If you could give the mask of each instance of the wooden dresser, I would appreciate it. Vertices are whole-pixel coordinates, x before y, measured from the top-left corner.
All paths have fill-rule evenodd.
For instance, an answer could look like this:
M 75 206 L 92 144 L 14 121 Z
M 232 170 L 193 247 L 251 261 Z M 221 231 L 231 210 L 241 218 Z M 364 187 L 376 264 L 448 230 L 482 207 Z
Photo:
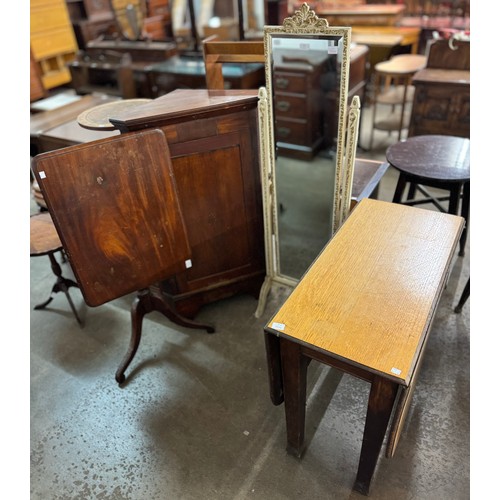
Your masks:
M 319 149 L 323 142 L 322 117 L 322 93 L 320 80 L 321 76 L 326 73 L 326 65 L 328 61 L 328 54 L 322 51 L 308 51 L 307 56 L 301 55 L 302 60 L 297 59 L 297 52 L 291 49 L 273 49 L 274 64 L 273 71 L 273 86 L 274 90 L 273 103 L 275 127 L 275 138 L 279 154 L 305 160 L 312 159 Z
M 412 81 L 415 91 L 408 135 L 449 135 L 470 138 L 470 42 L 454 42 L 456 50 L 450 49 L 447 40 L 430 41 L 427 66 L 415 74 Z
M 257 107 L 258 103 L 257 90 L 206 90 L 178 89 L 126 114 L 110 117 L 110 122 L 123 133 L 155 128 L 161 129 L 167 139 L 182 213 L 188 234 L 189 245 L 192 250 L 192 267 L 161 285 L 165 296 L 177 313 L 192 319 L 204 304 L 242 292 L 258 296 L 265 274 L 264 236 L 259 154 Z

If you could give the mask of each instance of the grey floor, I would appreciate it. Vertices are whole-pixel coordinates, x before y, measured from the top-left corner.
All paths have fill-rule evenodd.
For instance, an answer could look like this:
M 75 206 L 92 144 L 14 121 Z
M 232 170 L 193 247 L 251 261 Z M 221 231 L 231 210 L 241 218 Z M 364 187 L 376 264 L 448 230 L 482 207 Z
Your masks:
M 79 327 L 63 294 L 57 294 L 47 310 L 33 310 L 33 306 L 47 298 L 54 281 L 47 257 L 30 258 L 31 396 L 30 401 L 31 499 L 225 500 L 230 499 L 351 499 L 364 497 L 352 490 L 358 463 L 369 384 L 313 362 L 309 369 L 306 432 L 307 451 L 300 461 L 286 453 L 284 406 L 275 407 L 270 402 L 262 327 L 286 297 L 286 289 L 274 288 L 262 318 L 253 317 L 258 302 L 250 296 L 239 296 L 205 306 L 196 319 L 215 324 L 217 332 L 211 335 L 172 324 L 158 312 L 145 317 L 141 346 L 128 372 L 128 381 L 120 388 L 113 376 L 126 350 L 130 333 L 130 295 L 94 309 L 85 305 L 77 289 L 71 293 L 85 324 Z M 470 307 L 468 301 L 459 315 L 453 311 L 470 273 L 470 245 L 464 257 L 455 257 L 452 271 L 437 313 L 407 424 L 394 459 L 381 456 L 372 481 L 371 499 L 395 499 L 457 500 L 470 498 L 469 353 Z M 359 151 L 359 156 L 383 159 L 386 147 L 397 139 L 382 132 L 376 134 L 373 151 Z M 390 169 L 381 182 L 379 198 L 391 201 L 397 174 Z M 71 277 L 71 270 L 64 263 L 62 273 Z M 32 214 L 37 205 L 30 199 Z

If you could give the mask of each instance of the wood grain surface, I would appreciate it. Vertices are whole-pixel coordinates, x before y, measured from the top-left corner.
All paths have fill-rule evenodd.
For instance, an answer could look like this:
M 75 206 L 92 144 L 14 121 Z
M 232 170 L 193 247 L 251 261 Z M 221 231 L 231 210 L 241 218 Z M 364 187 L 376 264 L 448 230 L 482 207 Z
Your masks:
M 308 346 L 407 386 L 410 381 L 449 271 L 454 251 L 463 228 L 464 220 L 457 216 L 365 198 L 357 206 L 348 219 L 326 246 L 292 293 L 267 325 L 274 333 L 291 338 Z
M 180 208 L 166 139 L 160 130 L 151 130 L 134 134 L 118 136 L 58 150 L 36 156 L 33 162 L 33 170 L 84 297 L 88 305 L 95 306 L 149 286 L 186 268 L 186 260 L 192 257 Z

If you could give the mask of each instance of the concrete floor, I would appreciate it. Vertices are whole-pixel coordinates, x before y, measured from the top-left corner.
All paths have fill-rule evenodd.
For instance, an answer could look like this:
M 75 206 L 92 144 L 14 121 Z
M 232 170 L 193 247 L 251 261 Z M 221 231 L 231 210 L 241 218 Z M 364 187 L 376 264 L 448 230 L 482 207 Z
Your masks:
M 239 296 L 206 306 L 196 319 L 216 325 L 215 335 L 174 325 L 157 312 L 145 317 L 141 346 L 127 373 L 128 381 L 120 388 L 113 376 L 127 348 L 130 332 L 130 295 L 93 309 L 85 305 L 78 290 L 70 290 L 85 325 L 79 327 L 63 294 L 57 294 L 47 310 L 35 311 L 32 307 L 46 299 L 55 280 L 47 257 L 30 258 L 31 380 L 30 428 L 31 448 L 31 499 L 229 500 L 238 499 L 280 500 L 351 499 L 364 497 L 352 490 L 358 463 L 369 384 L 314 362 L 309 367 L 306 431 L 307 451 L 301 460 L 287 454 L 284 409 L 270 402 L 262 327 L 286 297 L 287 289 L 274 288 L 262 318 L 253 317 L 258 302 L 250 296 Z M 455 257 L 453 268 L 436 316 L 416 391 L 397 453 L 393 459 L 380 458 L 372 483 L 371 499 L 381 500 L 403 499 L 452 500 L 469 499 L 470 306 L 468 301 L 459 315 L 452 311 L 470 274 L 469 245 L 465 257 Z M 381 131 L 371 152 L 359 151 L 359 156 L 383 159 L 387 145 L 396 140 Z M 397 174 L 390 169 L 381 182 L 379 198 L 391 201 Z M 64 263 L 63 274 L 71 277 L 71 269 Z M 37 210 L 31 198 L 31 213 Z

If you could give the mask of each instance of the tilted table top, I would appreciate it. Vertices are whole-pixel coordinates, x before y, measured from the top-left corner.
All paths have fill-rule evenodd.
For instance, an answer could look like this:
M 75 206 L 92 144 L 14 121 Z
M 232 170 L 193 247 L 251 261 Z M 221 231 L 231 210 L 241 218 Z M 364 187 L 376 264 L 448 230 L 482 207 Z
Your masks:
M 405 386 L 409 385 L 450 268 L 453 252 L 463 228 L 464 221 L 462 217 L 371 199 L 363 199 L 321 253 L 283 305 L 267 324 L 268 332 L 285 337 Z

